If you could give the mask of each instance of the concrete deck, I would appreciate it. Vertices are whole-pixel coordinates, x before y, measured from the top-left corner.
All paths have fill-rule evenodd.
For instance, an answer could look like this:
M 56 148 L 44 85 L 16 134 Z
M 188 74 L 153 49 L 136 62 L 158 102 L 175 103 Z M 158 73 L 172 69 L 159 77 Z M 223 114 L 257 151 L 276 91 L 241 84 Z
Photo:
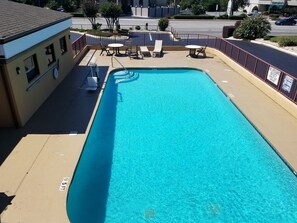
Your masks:
M 61 84 L 23 129 L 0 131 L 0 144 L 15 148 L 1 166 L 0 171 L 0 189 L 8 196 L 15 196 L 8 207 L 1 215 L 0 222 L 5 223 L 15 222 L 28 223 L 42 222 L 53 223 L 69 222 L 66 210 L 66 202 L 68 189 L 91 123 L 101 95 L 99 92 L 90 93 L 86 91 L 86 78 L 89 72 L 86 65 L 94 54 L 92 61 L 101 66 L 109 66 L 109 70 L 113 69 L 110 56 L 99 56 L 100 52 L 91 50 L 74 70 Z M 162 58 L 145 57 L 144 59 L 129 59 L 129 57 L 116 57 L 125 67 L 191 67 L 205 70 L 232 101 L 246 116 L 288 163 L 293 168 L 297 171 L 297 139 L 296 135 L 297 129 L 297 119 L 272 100 L 256 87 L 216 56 L 208 53 L 208 58 L 196 58 L 186 57 L 188 51 L 167 51 Z M 121 66 L 114 61 L 115 69 Z M 68 134 L 73 132 L 74 130 L 77 134 Z M 64 178 L 65 184 L 61 185 Z

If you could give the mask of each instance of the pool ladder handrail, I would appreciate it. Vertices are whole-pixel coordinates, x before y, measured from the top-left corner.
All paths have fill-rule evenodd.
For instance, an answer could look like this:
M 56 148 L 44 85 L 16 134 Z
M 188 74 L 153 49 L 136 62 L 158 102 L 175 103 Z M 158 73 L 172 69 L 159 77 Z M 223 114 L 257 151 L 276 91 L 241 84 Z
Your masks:
M 112 67 L 114 67 L 113 59 L 114 61 L 114 58 L 128 74 L 128 71 L 124 65 L 116 58 L 113 56 L 115 55 L 112 55 L 111 60 Z

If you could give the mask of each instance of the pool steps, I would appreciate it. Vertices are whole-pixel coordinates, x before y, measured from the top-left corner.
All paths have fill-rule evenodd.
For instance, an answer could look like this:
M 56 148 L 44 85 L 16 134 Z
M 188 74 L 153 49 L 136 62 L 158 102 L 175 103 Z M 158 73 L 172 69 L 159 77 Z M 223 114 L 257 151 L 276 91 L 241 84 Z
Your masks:
M 130 71 L 129 73 L 126 69 L 125 71 L 120 71 L 114 74 L 114 78 L 116 79 L 115 83 L 117 84 L 122 83 L 130 82 L 135 80 L 139 78 L 139 74 L 136 72 Z

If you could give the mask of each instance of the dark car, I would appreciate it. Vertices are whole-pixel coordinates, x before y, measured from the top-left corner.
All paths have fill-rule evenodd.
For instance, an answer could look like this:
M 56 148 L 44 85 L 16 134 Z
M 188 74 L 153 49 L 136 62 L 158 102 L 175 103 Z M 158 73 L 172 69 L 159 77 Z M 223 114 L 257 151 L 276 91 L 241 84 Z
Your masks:
M 276 25 L 294 25 L 296 24 L 295 17 L 290 17 L 286 18 L 280 19 L 275 22 Z

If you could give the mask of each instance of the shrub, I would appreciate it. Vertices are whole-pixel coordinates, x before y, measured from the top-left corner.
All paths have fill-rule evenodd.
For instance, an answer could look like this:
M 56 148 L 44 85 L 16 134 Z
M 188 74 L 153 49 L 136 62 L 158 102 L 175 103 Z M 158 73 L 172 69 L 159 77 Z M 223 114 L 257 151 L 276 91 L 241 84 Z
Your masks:
M 272 36 L 268 35 L 262 38 L 265 40 L 271 40 Z
M 226 14 L 222 14 L 224 15 L 221 15 L 217 18 L 220 19 L 228 19 L 228 15 Z
M 92 28 L 96 30 L 98 29 L 99 31 L 100 29 L 102 25 L 103 24 L 97 23 L 96 24 L 92 24 Z
M 234 26 L 235 26 L 236 29 L 240 26 L 242 21 L 241 20 L 237 20 L 239 21 L 236 21 Z
M 195 15 L 200 15 L 205 13 L 205 10 L 203 6 L 198 4 L 194 4 L 191 9 L 192 13 Z
M 233 20 L 242 20 L 247 16 L 244 14 L 246 16 L 241 16 L 243 15 L 236 16 L 232 15 L 228 17 L 228 19 Z
M 84 14 L 80 12 L 71 12 L 70 14 L 74 17 L 84 17 Z
M 280 37 L 279 43 L 278 41 L 279 46 L 283 47 L 286 46 L 297 46 L 297 38 L 295 37 L 296 38 L 292 37 L 282 37 L 281 39 Z
M 181 15 L 176 15 L 175 14 L 174 19 L 214 19 L 215 16 L 211 16 L 199 15 L 185 15 L 179 14 Z
M 270 14 L 269 16 L 271 20 L 278 20 L 280 15 L 278 14 Z
M 135 27 L 136 30 L 140 30 L 142 28 L 138 25 L 136 26 Z
M 129 32 L 129 30 L 127 29 L 121 29 L 117 31 L 121 34 L 128 34 Z
M 265 18 L 261 16 L 253 16 L 245 19 L 241 24 L 235 31 L 233 34 L 234 38 L 247 39 L 253 40 L 257 38 L 262 38 L 267 35 L 270 31 L 271 30 L 271 26 L 268 20 Z
M 165 31 L 169 24 L 169 20 L 166 18 L 161 18 L 158 23 L 158 25 L 161 31 Z

